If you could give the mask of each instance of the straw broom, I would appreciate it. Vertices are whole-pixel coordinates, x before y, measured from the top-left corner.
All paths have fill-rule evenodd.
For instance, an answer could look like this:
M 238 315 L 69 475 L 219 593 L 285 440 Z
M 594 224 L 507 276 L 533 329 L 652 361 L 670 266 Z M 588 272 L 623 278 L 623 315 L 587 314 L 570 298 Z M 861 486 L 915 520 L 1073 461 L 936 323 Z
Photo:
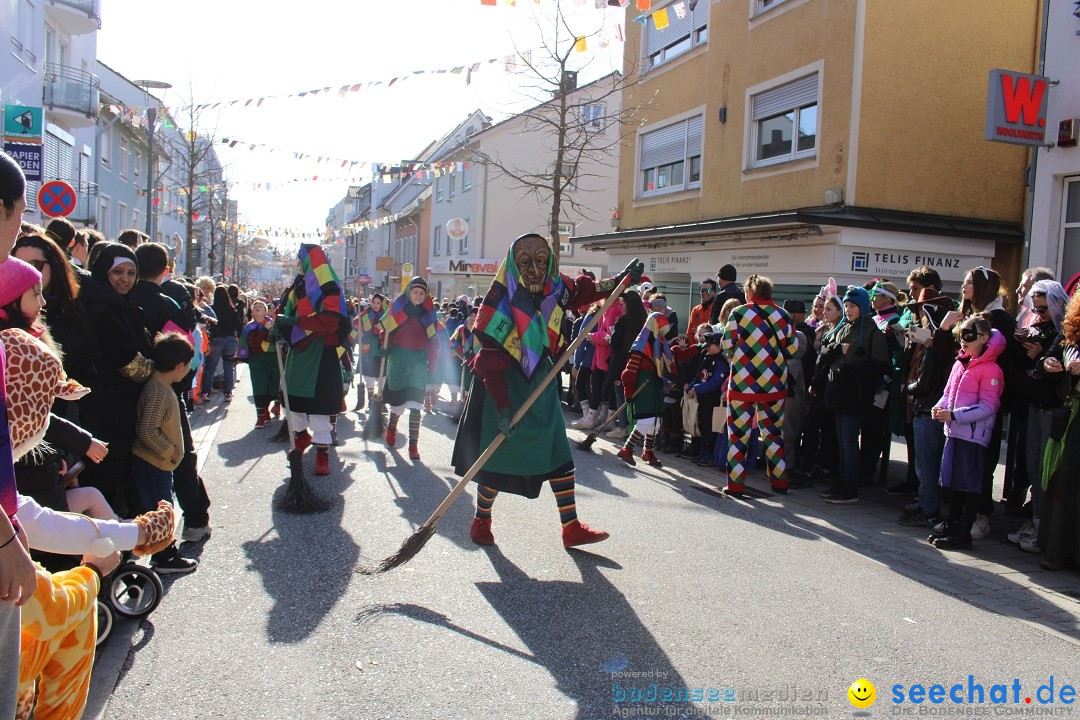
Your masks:
M 277 505 L 280 511 L 294 514 L 308 514 L 326 511 L 331 505 L 312 491 L 306 481 L 302 465 L 302 453 L 296 448 L 294 431 L 291 425 L 291 414 L 280 341 L 275 346 L 282 386 L 282 393 L 285 410 L 285 420 L 290 448 L 287 454 L 290 468 L 290 480 L 287 488 Z
M 452 505 L 506 438 L 502 433 L 497 433 L 494 439 L 429 518 L 406 539 L 398 551 L 373 566 L 357 566 L 357 572 L 369 575 L 381 574 L 408 562 L 423 548 L 434 533 L 438 521 Z M 598 311 L 586 325 L 581 328 L 577 337 L 554 364 L 542 381 L 516 412 L 510 423 L 511 432 L 518 424 L 550 382 L 555 378 L 580 344 L 592 330 L 609 307 L 616 301 L 628 284 L 628 275 L 615 288 Z

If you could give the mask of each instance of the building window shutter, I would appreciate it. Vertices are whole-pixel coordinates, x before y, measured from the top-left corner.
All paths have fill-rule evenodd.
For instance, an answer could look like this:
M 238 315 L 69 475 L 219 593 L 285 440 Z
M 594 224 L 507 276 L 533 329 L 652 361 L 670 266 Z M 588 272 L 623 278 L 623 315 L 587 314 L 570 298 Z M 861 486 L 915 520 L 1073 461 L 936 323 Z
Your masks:
M 662 30 L 657 30 L 652 22 L 647 22 L 646 41 L 646 55 L 650 55 L 685 38 L 690 34 L 692 27 L 699 27 L 694 23 L 700 12 L 707 20 L 707 13 L 708 3 L 700 3 L 704 8 L 699 6 L 693 13 L 688 8 L 683 18 L 679 19 L 672 7 L 668 6 L 669 25 Z
M 703 116 L 698 116 L 687 120 L 686 158 L 692 157 L 701 154 L 702 148 L 703 120 Z
M 708 22 L 711 5 L 711 1 L 703 1 L 698 3 L 693 12 L 693 30 L 699 30 L 707 26 Z
M 657 167 L 685 160 L 686 138 L 686 125 L 685 121 L 642 135 L 641 143 L 641 153 L 640 168 L 646 168 Z
M 816 103 L 818 98 L 818 74 L 811 75 L 761 93 L 753 97 L 753 120 L 757 121 L 806 105 Z

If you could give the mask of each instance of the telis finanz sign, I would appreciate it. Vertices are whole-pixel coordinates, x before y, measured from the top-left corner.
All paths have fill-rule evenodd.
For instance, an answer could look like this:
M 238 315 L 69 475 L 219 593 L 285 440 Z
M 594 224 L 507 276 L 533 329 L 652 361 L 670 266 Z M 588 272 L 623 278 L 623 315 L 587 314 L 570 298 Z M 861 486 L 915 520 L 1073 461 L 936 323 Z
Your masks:
M 1042 146 L 1046 144 L 1045 134 L 1050 83 L 1047 77 L 997 69 L 990 71 L 984 140 L 1031 146 Z

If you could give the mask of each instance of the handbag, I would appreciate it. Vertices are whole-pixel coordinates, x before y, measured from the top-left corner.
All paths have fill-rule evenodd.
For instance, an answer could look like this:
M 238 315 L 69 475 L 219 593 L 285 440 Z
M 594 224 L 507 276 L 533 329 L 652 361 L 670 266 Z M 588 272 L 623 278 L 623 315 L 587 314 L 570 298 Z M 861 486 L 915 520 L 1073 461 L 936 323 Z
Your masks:
M 688 433 L 693 437 L 699 436 L 698 413 L 698 403 L 697 399 L 684 395 L 682 402 L 682 414 L 684 431 Z
M 724 402 L 714 407 L 712 413 L 712 428 L 714 432 L 719 432 L 718 428 L 725 428 L 728 414 L 728 407 Z

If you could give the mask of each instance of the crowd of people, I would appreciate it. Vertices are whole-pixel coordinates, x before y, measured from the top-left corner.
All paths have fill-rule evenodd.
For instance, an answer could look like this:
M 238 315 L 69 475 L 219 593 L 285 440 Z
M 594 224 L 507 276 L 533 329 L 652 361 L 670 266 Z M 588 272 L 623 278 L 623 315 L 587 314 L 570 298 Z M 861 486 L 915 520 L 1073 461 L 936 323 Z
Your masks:
M 943 550 L 966 548 L 987 534 L 995 511 L 1027 519 L 1010 539 L 1055 571 L 1080 561 L 1080 393 L 1080 291 L 1070 296 L 1045 267 L 1025 271 L 1011 311 L 1003 279 L 990 268 L 971 268 L 956 299 L 943 295 L 940 275 L 930 266 L 913 269 L 902 288 L 884 279 L 841 289 L 830 277 L 815 297 L 781 300 L 768 276 L 753 274 L 740 283 L 731 264 L 702 282 L 685 331 L 663 291 L 632 264 L 614 278 L 560 274 L 546 239 L 532 234 L 516 239 L 485 296 L 435 299 L 421 276 L 410 279 L 397 296 L 349 297 L 321 246 L 299 248 L 295 281 L 280 296 L 266 297 L 209 279 L 174 277 L 168 249 L 133 229 L 112 240 L 57 218 L 44 227 L 21 222 L 27 185 L 18 165 L 0 153 L 0 438 L 0 502 L 0 702 L 3 715 L 79 718 L 86 700 L 99 585 L 130 551 L 161 573 L 191 573 L 198 563 L 182 555 L 178 541 L 201 542 L 210 537 L 209 496 L 200 476 L 188 415 L 205 403 L 233 401 L 237 363 L 247 363 L 258 431 L 286 409 L 293 453 L 315 446 L 314 475 L 330 475 L 339 416 L 353 404 L 389 448 L 397 445 L 400 419 L 407 415 L 408 458 L 421 463 L 421 413 L 443 412 L 458 425 L 452 465 L 462 476 L 497 438 L 502 444 L 476 474 L 476 508 L 469 536 L 481 546 L 495 543 L 491 510 L 500 491 L 533 498 L 550 482 L 566 547 L 602 541 L 609 535 L 577 520 L 574 465 L 562 413 L 582 415 L 570 425 L 614 441 L 618 462 L 662 468 L 664 454 L 684 457 L 720 479 L 728 496 L 744 497 L 747 473 L 762 466 L 775 494 L 825 485 L 824 501 L 842 506 L 859 502 L 861 488 L 884 476 L 894 435 L 906 440 L 906 474 L 886 492 L 911 498 L 898 522 L 927 529 L 929 542 Z M 1004 489 L 996 498 L 994 478 L 1004 450 Z M 184 522 L 177 538 L 174 496 Z

